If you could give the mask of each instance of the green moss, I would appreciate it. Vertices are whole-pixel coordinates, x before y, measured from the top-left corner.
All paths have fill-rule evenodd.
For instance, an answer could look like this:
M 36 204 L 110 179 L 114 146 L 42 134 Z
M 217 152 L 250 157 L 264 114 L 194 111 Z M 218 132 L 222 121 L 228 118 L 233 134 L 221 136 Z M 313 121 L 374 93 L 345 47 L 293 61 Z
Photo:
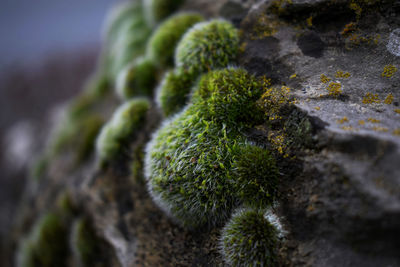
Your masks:
M 193 103 L 200 107 L 202 114 L 205 118 L 216 120 L 220 123 L 224 123 L 230 126 L 238 127 L 256 125 L 262 121 L 262 113 L 256 102 L 260 97 L 263 91 L 263 85 L 253 76 L 243 69 L 239 68 L 229 68 L 210 72 L 201 78 L 198 87 L 195 91 L 192 99 Z
M 130 64 L 124 68 L 121 72 L 118 77 L 116 89 L 118 94 L 121 98 L 126 100 L 131 98 L 135 96 L 151 96 L 153 93 L 153 89 L 156 83 L 157 79 L 157 71 L 156 67 L 152 61 L 147 58 L 140 57 Z
M 129 143 L 135 135 L 137 131 L 139 131 L 145 120 L 147 112 L 150 107 L 150 102 L 144 98 L 136 98 L 127 102 L 117 109 L 110 121 L 103 127 L 100 134 L 97 139 L 97 152 L 102 163 L 104 163 L 113 159 L 118 155 L 123 155 L 129 152 Z
M 89 158 L 94 149 L 94 146 L 97 134 L 98 134 L 104 122 L 102 118 L 95 114 L 89 114 L 82 117 L 66 119 L 61 127 L 56 134 L 54 139 L 50 146 L 50 155 L 53 156 L 58 155 L 67 151 L 72 151 L 73 155 L 73 160 L 74 164 L 79 164 L 85 160 Z
M 185 0 L 143 0 L 146 17 L 147 20 L 150 25 L 156 25 L 175 11 L 183 4 Z
M 242 209 L 235 213 L 222 231 L 221 243 L 222 253 L 226 262 L 231 266 L 278 266 L 277 257 L 277 249 L 279 238 L 279 232 L 274 222 L 271 222 L 263 210 Z
M 250 206 L 264 208 L 272 204 L 277 192 L 278 179 L 279 175 L 275 160 L 269 151 L 254 145 L 246 145 L 240 148 L 239 156 L 235 161 L 232 168 L 237 178 L 236 183 L 238 187 L 238 197 L 246 204 Z
M 205 19 L 201 15 L 193 13 L 180 13 L 169 18 L 159 26 L 157 30 L 153 34 L 150 38 L 147 50 L 147 54 L 150 59 L 158 64 L 162 67 L 169 67 L 173 66 L 173 59 L 176 46 L 179 41 L 185 32 L 191 27 L 195 24 Z
M 143 171 L 144 163 L 144 145 L 139 145 L 139 146 L 135 148 L 132 154 L 132 159 L 130 168 L 131 170 L 131 175 L 133 179 L 133 182 L 143 184 L 145 180 L 144 177 Z
M 125 66 L 136 58 L 144 54 L 147 41 L 150 35 L 152 30 L 145 20 L 141 1 L 134 1 L 117 6 L 111 13 L 106 24 L 105 37 L 105 42 L 101 56 L 100 69 L 102 72 L 106 73 L 110 81 L 114 82 L 118 74 Z
M 90 222 L 87 219 L 81 218 L 76 220 L 72 229 L 71 238 L 71 245 L 73 249 L 73 254 L 80 266 L 86 267 L 93 266 L 97 266 L 96 264 L 101 258 L 101 248 L 100 246 L 102 241 L 98 237 Z
M 49 213 L 40 218 L 40 219 L 35 225 L 31 234 L 22 246 L 19 255 L 19 266 L 40 267 L 48 267 L 52 266 L 57 267 L 67 266 L 68 249 L 67 230 L 60 217 L 52 213 Z
M 196 79 L 196 75 L 192 75 L 194 74 L 181 69 L 176 69 L 167 72 L 164 77 L 160 85 L 157 90 L 156 100 L 161 109 L 163 113 L 166 117 L 176 113 L 183 108 L 183 106 L 188 102 L 188 98 L 193 84 Z
M 225 67 L 229 64 L 235 62 L 239 47 L 239 41 L 238 32 L 231 23 L 223 20 L 211 20 L 211 21 L 199 23 L 193 27 L 186 33 L 178 44 L 175 56 L 175 62 L 176 66 L 199 73 L 208 71 L 217 68 Z
M 35 180 L 39 180 L 42 179 L 45 174 L 47 170 L 49 165 L 49 161 L 48 157 L 45 156 L 47 155 L 42 155 L 41 157 L 36 160 L 30 170 L 30 174 Z
M 146 149 L 145 169 L 150 193 L 157 204 L 179 222 L 184 225 L 192 228 L 207 225 L 211 226 L 223 223 L 229 216 L 233 208 L 243 202 L 249 202 L 250 194 L 255 194 L 255 201 L 261 201 L 260 207 L 264 203 L 270 203 L 273 198 L 277 172 L 272 159 L 269 154 L 256 148 L 251 148 L 240 133 L 242 128 L 255 123 L 244 119 L 252 119 L 253 115 L 247 117 L 236 112 L 227 119 L 225 114 L 235 107 L 246 114 L 255 113 L 254 106 L 247 104 L 257 98 L 263 93 L 256 86 L 252 87 L 256 82 L 255 78 L 241 69 L 226 69 L 215 71 L 206 75 L 195 92 L 192 104 L 170 120 L 166 121 L 162 127 L 157 131 Z M 250 162 L 241 158 L 244 153 L 257 162 Z M 223 97 L 217 97 L 218 94 L 230 96 L 231 102 Z M 257 172 L 249 168 L 260 168 Z M 258 164 L 265 164 L 264 168 L 256 165 Z M 253 93 L 246 95 L 247 89 Z M 254 110 L 244 110 L 245 106 Z M 232 123 L 236 118 L 239 122 Z M 209 106 L 206 102 L 212 102 Z M 260 152 L 260 155 L 253 155 Z
M 62 217 L 64 221 L 69 221 L 78 213 L 78 209 L 75 204 L 71 197 L 70 193 L 66 190 L 60 193 L 57 198 L 56 203 L 57 213 Z

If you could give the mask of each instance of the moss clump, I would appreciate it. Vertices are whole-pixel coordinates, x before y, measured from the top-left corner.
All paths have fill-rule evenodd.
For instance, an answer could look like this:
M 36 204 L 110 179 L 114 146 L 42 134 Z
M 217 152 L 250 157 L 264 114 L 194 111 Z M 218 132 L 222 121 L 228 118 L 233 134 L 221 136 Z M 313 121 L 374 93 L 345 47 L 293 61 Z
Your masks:
M 257 122 L 253 120 L 254 115 L 248 116 L 235 112 L 227 117 L 226 112 L 237 109 L 249 114 L 257 113 L 256 106 L 247 104 L 261 96 L 262 91 L 257 85 L 257 80 L 242 69 L 232 69 L 218 70 L 204 76 L 198 88 L 195 92 L 192 104 L 162 126 L 156 133 L 146 149 L 146 175 L 150 192 L 154 200 L 159 206 L 185 226 L 196 227 L 203 225 L 211 226 L 220 224 L 228 218 L 233 208 L 243 202 L 247 202 L 250 194 L 257 193 L 257 197 L 265 203 L 271 203 L 275 191 L 265 185 L 272 179 L 271 188 L 275 186 L 277 172 L 272 158 L 267 153 L 263 153 L 257 163 L 266 164 L 261 160 L 266 160 L 268 166 L 260 168 L 259 172 L 245 169 L 246 168 L 255 168 L 255 163 L 241 159 L 243 153 L 249 156 L 258 149 L 252 149 L 239 132 Z M 249 173 L 258 177 L 245 177 Z M 216 95 L 227 95 L 231 101 L 226 98 Z M 249 107 L 253 110 L 243 110 Z M 264 190 L 268 191 L 265 195 Z
M 100 240 L 92 226 L 92 225 L 87 219 L 81 218 L 75 221 L 72 229 L 71 238 L 71 243 L 73 254 L 79 266 L 85 267 L 94 266 L 102 259 L 101 254 L 101 244 L 102 240 Z
M 53 141 L 51 145 L 50 152 L 50 156 L 58 155 L 62 152 L 67 151 L 72 151 L 73 155 L 73 160 L 74 164 L 78 164 L 87 159 L 91 154 L 93 150 L 97 134 L 98 134 L 104 122 L 102 118 L 95 114 L 86 114 L 79 118 L 67 118 L 64 123 L 61 127 L 57 132 Z
M 60 217 L 52 213 L 49 213 L 45 215 L 36 223 L 32 232 L 28 239 L 24 241 L 18 256 L 18 266 L 42 267 L 57 266 L 67 266 L 68 249 L 67 230 Z
M 199 23 L 193 27 L 186 33 L 178 44 L 175 56 L 175 62 L 176 66 L 198 73 L 205 72 L 217 68 L 221 68 L 225 67 L 229 64 L 235 62 L 239 48 L 239 41 L 238 32 L 231 23 L 223 20 L 211 20 L 211 21 Z
M 111 81 L 115 81 L 118 74 L 127 64 L 139 56 L 144 54 L 147 41 L 151 33 L 151 29 L 144 18 L 143 9 L 141 1 L 133 1 L 130 3 L 119 6 L 111 14 L 106 31 L 106 36 L 105 45 L 102 54 L 101 66 L 108 75 Z
M 277 255 L 277 248 L 279 240 L 279 232 L 274 223 L 269 220 L 264 211 L 260 210 L 244 209 L 235 213 L 222 231 L 221 244 L 222 253 L 226 262 L 231 266 L 278 266 Z
M 111 119 L 102 129 L 97 139 L 97 152 L 102 164 L 113 159 L 118 155 L 124 155 L 128 152 L 129 143 L 143 124 L 145 120 L 147 112 L 150 107 L 150 102 L 144 98 L 136 98 L 127 102 L 117 109 Z
M 117 84 L 116 89 L 118 94 L 121 98 L 126 100 L 131 98 L 135 96 L 151 96 L 155 85 L 157 80 L 156 75 L 156 67 L 152 61 L 147 58 L 142 57 L 137 59 L 131 64 L 130 64 L 123 69 L 118 76 Z
M 237 180 L 239 198 L 246 204 L 250 206 L 264 208 L 271 204 L 277 192 L 278 178 L 278 171 L 275 160 L 269 151 L 257 146 L 248 144 L 242 147 L 241 146 L 239 153 L 240 157 L 237 158 L 232 166 Z
M 180 68 L 174 70 L 168 71 L 165 75 L 160 85 L 157 90 L 156 100 L 162 111 L 165 116 L 167 117 L 178 112 L 186 103 L 192 87 L 194 81 L 196 76 L 191 73 Z
M 175 11 L 183 4 L 185 0 L 143 0 L 146 17 L 148 23 L 153 26 L 157 24 L 167 17 Z
M 149 41 L 147 52 L 148 57 L 154 62 L 158 64 L 163 67 L 173 66 L 173 58 L 176 46 L 179 41 L 185 32 L 191 27 L 195 24 L 205 19 L 201 15 L 193 13 L 180 13 L 169 18 L 159 26 L 157 30 L 153 34 L 150 38 Z
M 192 102 L 198 106 L 204 118 L 216 120 L 219 123 L 223 123 L 231 127 L 238 128 L 256 125 L 262 121 L 262 113 L 256 102 L 260 97 L 263 92 L 263 84 L 243 69 L 239 68 L 228 68 L 230 69 L 217 70 L 204 75 L 200 80 L 197 89 L 193 92 Z

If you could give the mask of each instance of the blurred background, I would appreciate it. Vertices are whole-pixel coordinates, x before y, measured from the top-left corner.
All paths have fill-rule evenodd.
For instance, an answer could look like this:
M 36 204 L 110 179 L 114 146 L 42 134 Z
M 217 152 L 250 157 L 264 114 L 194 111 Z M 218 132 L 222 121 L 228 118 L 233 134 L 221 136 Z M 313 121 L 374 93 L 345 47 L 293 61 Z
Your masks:
M 57 106 L 69 99 L 80 91 L 85 81 L 95 68 L 96 59 L 100 51 L 101 35 L 101 30 L 107 11 L 118 0 L 99 0 L 93 1 L 71 0 L 65 1 L 43 0 L 0 0 L 0 160 L 0 240 L 9 228 L 19 198 L 22 192 L 28 166 L 33 156 L 39 151 L 48 127 L 49 115 L 55 112 Z

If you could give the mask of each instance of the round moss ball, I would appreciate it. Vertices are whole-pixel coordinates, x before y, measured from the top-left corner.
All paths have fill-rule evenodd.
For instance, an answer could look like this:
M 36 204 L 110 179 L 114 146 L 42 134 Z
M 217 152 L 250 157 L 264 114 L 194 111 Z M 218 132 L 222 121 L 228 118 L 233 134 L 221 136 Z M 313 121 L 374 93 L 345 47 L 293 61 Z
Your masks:
M 226 262 L 231 266 L 278 266 L 277 257 L 277 252 L 280 233 L 274 223 L 269 220 L 264 211 L 260 210 L 246 209 L 242 209 L 235 213 L 227 224 L 223 229 L 221 237 L 221 243 L 222 253 Z
M 202 226 L 211 226 L 220 225 L 227 220 L 232 209 L 239 204 L 235 191 L 235 177 L 231 170 L 235 155 L 237 155 L 238 147 L 244 139 L 233 137 L 231 132 L 223 126 L 212 121 L 208 121 L 199 116 L 196 108 L 192 106 L 182 111 L 170 120 L 165 122 L 163 126 L 155 134 L 153 138 L 146 148 L 145 169 L 149 192 L 156 204 L 179 223 L 189 228 L 196 228 Z
M 144 5 L 144 9 L 146 16 L 147 21 L 149 24 L 154 26 L 160 22 L 178 9 L 185 1 L 186 0 L 143 0 Z
M 225 68 L 227 69 L 216 70 L 208 73 L 202 76 L 197 87 L 194 91 L 192 101 L 202 111 L 202 115 L 206 118 L 211 118 L 220 122 L 236 128 L 243 126 L 253 126 L 261 122 L 263 113 L 256 103 L 263 93 L 263 86 L 255 77 L 251 75 L 245 70 L 241 68 Z
M 154 62 L 158 64 L 163 67 L 173 66 L 173 59 L 176 46 L 179 41 L 185 32 L 191 27 L 195 24 L 199 22 L 204 20 L 202 16 L 198 14 L 192 13 L 180 13 L 169 18 L 160 25 L 150 38 L 147 50 L 148 57 Z
M 129 151 L 129 143 L 142 126 L 145 121 L 147 112 L 150 107 L 150 101 L 144 98 L 135 98 L 125 103 L 116 110 L 111 119 L 102 129 L 96 141 L 98 155 L 102 163 L 106 162 L 113 159 L 119 155 L 126 155 Z
M 178 44 L 175 56 L 175 62 L 176 66 L 196 72 L 205 72 L 217 68 L 226 67 L 229 63 L 234 63 L 237 57 L 239 46 L 239 38 L 237 29 L 235 29 L 233 25 L 227 21 L 218 19 L 205 22 L 198 23 L 187 32 L 186 33 Z
M 157 80 L 157 71 L 156 67 L 152 61 L 144 57 L 140 57 L 130 64 L 123 69 L 118 76 L 116 87 L 117 93 L 121 98 L 126 100 L 131 98 L 135 96 L 151 96 L 155 85 Z
M 183 69 L 176 69 L 167 72 L 164 76 L 160 84 L 157 89 L 156 100 L 164 115 L 167 117 L 178 112 L 178 111 L 182 109 L 187 102 L 193 84 L 197 77 L 192 73 L 188 72 Z

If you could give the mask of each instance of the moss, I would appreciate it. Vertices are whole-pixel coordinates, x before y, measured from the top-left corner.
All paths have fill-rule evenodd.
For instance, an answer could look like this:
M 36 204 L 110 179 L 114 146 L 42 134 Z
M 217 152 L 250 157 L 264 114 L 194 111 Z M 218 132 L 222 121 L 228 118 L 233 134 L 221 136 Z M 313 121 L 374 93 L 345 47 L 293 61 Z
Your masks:
M 278 182 L 278 171 L 275 160 L 269 151 L 257 146 L 248 144 L 240 148 L 239 154 L 240 156 L 234 161 L 233 170 L 237 178 L 236 183 L 238 187 L 238 196 L 242 201 L 244 203 L 250 206 L 264 208 L 271 204 L 276 195 Z
M 193 84 L 197 76 L 180 68 L 175 69 L 167 72 L 163 78 L 161 83 L 157 90 L 156 100 L 161 109 L 163 113 L 166 117 L 176 113 L 183 108 L 183 106 L 187 103 L 190 92 Z
M 54 156 L 66 151 L 73 151 L 73 160 L 75 164 L 79 164 L 89 158 L 93 150 L 97 134 L 98 134 L 103 124 L 103 119 L 99 116 L 95 114 L 88 114 L 83 117 L 79 118 L 70 118 L 65 120 L 63 125 L 58 131 L 55 136 L 55 138 L 50 146 L 50 155 Z
M 107 20 L 105 32 L 105 39 L 99 69 L 106 74 L 110 81 L 114 82 L 118 74 L 125 66 L 136 58 L 144 54 L 147 41 L 150 35 L 152 30 L 145 20 L 143 12 L 143 7 L 140 1 L 134 1 L 122 4 L 117 6 L 110 14 Z
M 147 20 L 150 25 L 156 25 L 175 11 L 183 4 L 185 0 L 143 0 L 146 17 Z
M 258 124 L 262 119 L 262 114 L 256 102 L 260 97 L 263 92 L 263 84 L 253 76 L 243 69 L 239 68 L 229 68 L 210 72 L 202 77 L 199 82 L 198 88 L 194 91 L 192 101 L 198 106 L 204 118 L 216 120 L 220 123 L 224 123 L 230 127 L 234 126 L 239 128 L 245 126 L 250 126 Z
M 266 216 L 265 211 L 261 210 L 245 209 L 241 209 L 233 215 L 231 219 L 223 229 L 221 239 L 221 245 L 222 253 L 226 262 L 232 266 L 278 266 L 277 253 L 279 241 L 279 231 L 276 226 L 276 222 L 272 222 L 269 218 L 273 215 Z
M 31 234 L 22 247 L 20 253 L 18 260 L 21 266 L 35 266 L 41 267 L 58 266 L 60 267 L 67 266 L 68 249 L 67 230 L 60 217 L 52 213 L 49 213 L 40 218 L 40 219 L 35 225 Z
M 56 206 L 58 214 L 65 220 L 63 221 L 70 221 L 74 216 L 78 214 L 78 210 L 74 202 L 71 197 L 70 193 L 66 190 L 60 193 L 57 198 L 56 202 Z
M 150 102 L 144 98 L 135 98 L 125 103 L 116 110 L 111 119 L 102 129 L 97 139 L 97 152 L 102 163 L 109 161 L 115 158 L 118 154 L 123 155 L 128 151 L 129 143 L 143 124 L 150 106 Z
M 155 85 L 157 80 L 157 71 L 156 67 L 152 61 L 147 58 L 140 57 L 130 64 L 123 69 L 120 73 L 118 77 L 116 89 L 118 94 L 121 98 L 126 100 L 136 96 L 151 96 Z
M 213 69 L 226 67 L 227 65 L 236 61 L 237 55 L 239 48 L 239 41 L 238 32 L 231 23 L 223 20 L 211 20 L 211 21 L 199 23 L 193 27 L 186 33 L 178 44 L 175 56 L 175 63 L 177 67 L 181 67 L 187 70 L 199 73 L 208 71 Z
M 79 266 L 87 267 L 92 266 L 99 266 L 95 264 L 101 259 L 101 244 L 102 240 L 98 237 L 89 220 L 82 218 L 76 220 L 72 229 L 71 238 L 71 244 L 73 251 L 74 256 L 79 264 Z
M 205 19 L 201 15 L 193 13 L 180 13 L 169 18 L 159 26 L 157 30 L 153 34 L 149 40 L 147 51 L 147 55 L 153 62 L 157 62 L 161 67 L 169 67 L 173 66 L 173 59 L 176 46 L 179 41 L 185 32 L 191 27 L 195 24 Z
M 139 145 L 139 146 L 135 148 L 132 154 L 132 159 L 130 168 L 131 170 L 131 175 L 133 179 L 133 182 L 141 184 L 144 184 L 145 179 L 144 178 L 143 170 L 144 164 L 144 147 L 143 145 Z
M 245 168 L 255 168 L 254 164 L 241 158 L 243 153 L 249 156 L 255 151 L 259 152 L 262 149 L 252 149 L 240 133 L 241 129 L 255 124 L 254 115 L 257 111 L 256 103 L 249 104 L 262 95 L 262 91 L 257 85 L 257 80 L 242 69 L 232 69 L 218 70 L 204 76 L 193 96 L 192 104 L 164 124 L 156 133 L 146 149 L 145 169 L 150 193 L 157 204 L 179 222 L 188 227 L 193 228 L 205 225 L 211 226 L 223 223 L 229 217 L 231 210 L 242 202 L 249 202 L 249 194 L 257 193 L 257 198 L 261 199 L 262 203 L 269 203 L 273 197 L 274 190 L 268 188 L 269 179 L 276 174 L 276 168 L 267 169 L 275 164 L 267 152 L 258 156 L 258 164 L 267 159 L 266 166 L 259 169 L 260 173 Z M 244 177 L 245 174 L 260 175 L 264 177 Z M 272 178 L 271 188 L 274 187 L 275 182 Z M 263 194 L 264 189 L 269 192 Z M 239 115 L 238 110 L 243 112 Z
M 40 180 L 45 175 L 49 165 L 49 161 L 48 157 L 45 156 L 47 155 L 42 155 L 41 157 L 36 160 L 30 170 L 30 176 L 34 178 L 36 180 Z

